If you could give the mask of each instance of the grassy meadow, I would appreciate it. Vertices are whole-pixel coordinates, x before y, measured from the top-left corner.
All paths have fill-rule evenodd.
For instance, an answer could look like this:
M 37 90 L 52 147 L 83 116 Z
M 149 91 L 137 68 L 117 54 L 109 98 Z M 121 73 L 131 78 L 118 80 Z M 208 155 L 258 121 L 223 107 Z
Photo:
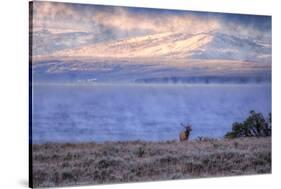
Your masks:
M 217 139 L 199 138 L 195 140 L 182 142 L 176 141 L 155 142 L 137 141 L 119 142 L 89 143 L 59 143 L 37 144 L 32 144 L 33 176 L 33 187 L 40 187 L 64 186 L 77 185 L 100 184 L 127 182 L 132 182 L 175 179 L 182 179 L 204 177 L 229 176 L 271 173 L 271 137 L 246 137 L 235 139 Z

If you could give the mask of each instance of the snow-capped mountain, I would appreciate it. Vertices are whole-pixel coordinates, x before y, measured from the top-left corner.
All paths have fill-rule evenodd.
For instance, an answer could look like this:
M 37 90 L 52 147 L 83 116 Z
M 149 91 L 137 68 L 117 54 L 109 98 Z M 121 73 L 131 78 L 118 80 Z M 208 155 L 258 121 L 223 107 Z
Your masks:
M 181 33 L 164 33 L 126 39 L 122 40 L 102 42 L 81 47 L 58 51 L 47 57 L 41 56 L 36 56 L 32 65 L 34 79 L 37 81 L 43 80 L 62 81 L 90 81 L 101 82 L 124 81 L 146 81 L 146 78 L 152 78 L 153 81 L 163 78 L 175 80 L 178 76 L 180 81 L 185 81 L 187 76 L 195 77 L 218 76 L 225 78 L 224 76 L 239 77 L 243 76 L 242 81 L 246 77 L 254 77 L 263 80 L 270 80 L 271 70 L 271 44 L 267 42 L 255 40 L 250 38 L 233 36 L 220 33 L 211 32 L 209 33 L 191 34 Z
M 208 33 L 191 34 L 183 33 L 175 33 L 163 33 L 131 38 L 122 40 L 98 43 L 77 48 L 62 50 L 52 54 L 51 57 L 78 57 L 101 58 L 177 58 L 200 59 L 208 59 L 215 60 L 213 59 L 226 60 L 238 60 L 258 62 L 269 63 L 271 62 L 271 46 L 270 42 L 259 42 L 256 40 L 250 38 L 233 36 L 225 34 L 212 32 Z
M 211 59 L 230 60 L 234 60 L 249 61 L 263 63 L 271 63 L 271 41 L 259 41 L 249 37 L 241 36 L 240 37 L 221 33 L 211 33 L 212 41 L 204 46 L 204 48 L 193 52 L 192 57 L 198 59 Z
M 136 57 L 140 58 L 163 57 L 179 57 L 181 58 L 186 57 L 193 51 L 201 48 L 207 44 L 212 40 L 212 36 L 204 34 L 192 35 L 188 34 L 168 33 L 161 34 L 163 33 L 141 37 L 137 37 L 111 42 L 102 43 L 90 45 L 85 47 L 62 51 L 54 54 L 55 56 L 86 57 L 93 57 L 116 58 L 132 58 Z

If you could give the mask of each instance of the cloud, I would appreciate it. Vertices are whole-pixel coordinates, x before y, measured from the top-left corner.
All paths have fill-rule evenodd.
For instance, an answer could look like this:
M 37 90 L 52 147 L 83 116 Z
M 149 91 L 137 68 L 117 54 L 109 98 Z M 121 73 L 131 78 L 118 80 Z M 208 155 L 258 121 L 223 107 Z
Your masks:
M 148 34 L 166 32 L 183 32 L 192 34 L 213 31 L 218 31 L 228 33 L 260 37 L 267 35 L 270 39 L 271 35 L 271 19 L 263 16 L 226 14 L 183 11 L 169 11 L 154 9 L 132 8 L 95 5 L 85 5 L 66 3 L 44 2 L 34 2 L 34 18 L 33 22 L 34 28 L 41 29 L 51 29 L 55 32 L 57 28 L 58 32 L 63 32 L 63 28 L 67 31 L 78 31 L 89 32 L 98 34 L 110 30 L 114 32 L 124 33 L 120 36 L 138 31 L 138 33 Z
M 65 3 L 43 2 L 33 2 L 33 27 L 38 30 L 51 30 L 57 33 L 56 30 L 63 32 L 62 30 L 64 29 L 69 32 L 70 31 L 87 31 L 87 28 L 80 22 L 83 17 L 80 12 L 76 10 L 69 6 L 70 4 Z
M 77 14 L 77 12 L 69 7 L 68 4 L 64 3 L 45 2 L 34 2 L 33 6 L 34 16 L 36 16 L 36 18 L 41 18 L 45 19 L 45 18 L 49 19 L 66 18 L 66 19 L 71 18 L 75 18 L 75 17 Z
M 202 21 L 198 18 L 194 16 L 190 15 L 169 15 L 161 14 L 157 15 L 149 14 L 135 14 L 130 12 L 125 9 L 121 8 L 116 8 L 113 14 L 109 14 L 105 12 L 100 12 L 92 17 L 98 23 L 103 25 L 112 27 L 122 31 L 126 31 L 129 32 L 135 30 L 140 30 L 149 31 L 154 33 L 167 32 L 178 32 L 195 33 L 199 33 L 211 31 L 215 30 L 219 28 L 219 23 L 215 20 L 206 20 Z
M 170 32 L 182 32 L 193 33 L 206 32 L 218 29 L 219 27 L 219 22 L 214 19 L 203 20 L 203 21 L 196 17 L 189 14 L 181 15 L 152 14 L 153 10 L 148 10 L 146 14 L 136 14 L 129 11 L 129 8 L 117 7 L 109 7 L 106 11 L 98 6 L 92 6 L 88 8 L 82 8 L 76 5 L 71 4 L 47 2 L 34 2 L 34 20 L 33 22 L 34 28 L 48 29 L 49 28 L 61 30 L 63 27 L 67 30 L 81 31 L 96 32 L 99 28 L 97 27 L 106 27 L 119 32 L 130 32 L 138 30 L 151 33 Z
M 262 16 L 212 13 L 203 12 L 181 11 L 152 9 L 91 5 L 87 5 L 67 3 L 43 2 L 34 1 L 33 4 L 33 31 L 36 32 L 48 33 L 48 35 L 36 35 L 35 42 L 40 44 L 41 49 L 39 53 L 44 52 L 45 47 L 50 52 L 66 48 L 68 48 L 108 41 L 140 36 L 170 32 L 191 34 L 206 33 L 212 31 L 228 34 L 235 36 L 245 36 L 258 41 L 271 45 L 271 18 Z M 70 38 L 68 33 L 79 33 Z M 85 41 L 85 33 L 89 34 L 86 38 L 89 41 Z M 34 45 L 35 49 L 39 45 Z M 78 32 L 84 32 L 81 34 Z

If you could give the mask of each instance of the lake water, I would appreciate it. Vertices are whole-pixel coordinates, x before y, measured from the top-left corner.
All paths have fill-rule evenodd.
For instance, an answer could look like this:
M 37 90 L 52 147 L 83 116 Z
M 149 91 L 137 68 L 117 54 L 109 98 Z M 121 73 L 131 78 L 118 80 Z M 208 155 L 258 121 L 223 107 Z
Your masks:
M 157 141 L 178 139 L 179 132 L 184 129 L 180 126 L 180 123 L 191 123 L 193 127 L 191 138 L 197 138 L 198 136 L 215 137 L 221 138 L 227 131 L 231 130 L 232 123 L 236 121 L 243 121 L 248 115 L 250 110 L 263 113 L 267 116 L 271 109 L 271 85 L 267 84 L 244 84 L 240 85 L 236 84 L 228 85 L 224 84 L 194 85 L 104 85 L 98 84 L 94 85 L 33 85 L 32 118 L 33 143 L 56 142 L 75 142 L 94 141 L 98 142 L 109 141 L 140 140 Z

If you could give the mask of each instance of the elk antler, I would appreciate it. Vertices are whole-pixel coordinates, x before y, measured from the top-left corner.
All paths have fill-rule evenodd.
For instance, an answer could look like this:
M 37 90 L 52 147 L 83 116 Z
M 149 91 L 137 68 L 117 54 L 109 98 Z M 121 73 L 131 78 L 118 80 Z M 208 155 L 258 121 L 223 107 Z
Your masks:
M 186 127 L 182 122 L 180 125 L 185 128 L 186 128 Z

